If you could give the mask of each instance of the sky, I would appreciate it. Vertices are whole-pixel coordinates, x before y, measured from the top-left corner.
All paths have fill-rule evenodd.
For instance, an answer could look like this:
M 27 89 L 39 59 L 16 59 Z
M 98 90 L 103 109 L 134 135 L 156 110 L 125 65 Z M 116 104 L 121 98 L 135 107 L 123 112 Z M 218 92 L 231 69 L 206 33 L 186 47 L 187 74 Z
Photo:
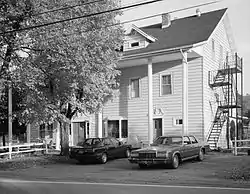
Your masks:
M 206 12 L 223 8 L 228 8 L 228 14 L 238 54 L 243 58 L 243 94 L 250 94 L 250 37 L 250 0 L 222 0 L 218 3 L 199 7 L 202 12 Z M 175 10 L 192 6 L 214 1 L 215 0 L 163 0 L 163 1 L 155 3 L 142 6 L 124 11 L 121 21 L 126 21 L 144 17 L 157 14 L 164 13 Z M 145 20 L 141 20 L 133 23 L 140 27 L 154 23 L 158 23 L 162 21 L 160 16 Z M 197 8 L 187 10 L 170 14 L 172 18 L 178 17 L 179 18 L 184 17 L 190 15 L 194 15 Z M 145 2 L 145 0 L 122 0 L 123 6 L 132 4 L 137 3 Z M 130 24 L 128 24 L 124 27 L 126 27 Z

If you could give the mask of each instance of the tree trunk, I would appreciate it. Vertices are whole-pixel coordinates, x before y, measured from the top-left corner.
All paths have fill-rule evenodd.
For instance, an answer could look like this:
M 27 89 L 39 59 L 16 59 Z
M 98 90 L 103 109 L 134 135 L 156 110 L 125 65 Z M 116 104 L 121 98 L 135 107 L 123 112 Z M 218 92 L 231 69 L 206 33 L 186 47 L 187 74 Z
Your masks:
M 69 153 L 69 123 L 65 122 L 59 122 L 60 126 L 60 139 L 61 139 L 60 143 L 61 147 L 61 151 L 60 155 L 67 156 Z

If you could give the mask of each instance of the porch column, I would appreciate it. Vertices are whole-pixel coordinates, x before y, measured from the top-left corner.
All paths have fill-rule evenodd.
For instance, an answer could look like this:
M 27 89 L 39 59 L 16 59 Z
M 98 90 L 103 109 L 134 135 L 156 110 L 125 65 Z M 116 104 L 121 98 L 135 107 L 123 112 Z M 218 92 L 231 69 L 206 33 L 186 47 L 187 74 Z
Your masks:
M 103 130 L 102 121 L 102 111 L 99 111 L 97 114 L 98 125 L 97 130 L 97 136 L 100 138 L 102 138 L 103 134 L 102 128 Z
M 105 132 L 104 137 L 108 137 L 108 119 L 106 119 L 104 124 L 105 126 Z
M 153 103 L 152 86 L 152 58 L 149 58 L 148 61 L 148 138 L 149 144 L 153 143 Z
M 57 122 L 56 136 L 56 150 L 60 150 L 60 129 L 59 122 Z
M 71 141 L 71 145 L 69 146 L 73 146 L 74 144 L 74 138 L 73 127 L 73 123 L 71 120 L 70 126 L 70 130 L 71 134 L 70 137 Z
M 27 144 L 28 143 L 30 143 L 31 133 L 31 124 L 27 124 L 26 131 Z
M 188 65 L 187 52 L 182 52 L 181 50 L 182 56 L 182 71 L 183 75 L 182 86 L 182 117 L 183 121 L 182 128 L 182 135 L 187 135 L 188 133 Z
M 122 137 L 122 133 L 121 135 L 122 131 L 122 120 L 123 119 L 119 118 L 119 139 L 120 141 Z

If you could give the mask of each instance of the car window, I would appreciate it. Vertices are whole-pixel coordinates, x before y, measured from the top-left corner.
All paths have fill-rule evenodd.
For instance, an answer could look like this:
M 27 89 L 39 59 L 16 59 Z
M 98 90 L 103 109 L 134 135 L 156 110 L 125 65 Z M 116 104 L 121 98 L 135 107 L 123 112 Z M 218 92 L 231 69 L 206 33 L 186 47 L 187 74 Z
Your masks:
M 114 138 L 112 138 L 110 139 L 114 146 L 115 145 L 117 148 L 119 145 L 119 141 L 116 139 Z
M 182 138 L 180 137 L 159 137 L 155 139 L 153 143 L 153 145 L 157 145 L 161 144 L 165 145 L 180 144 L 182 143 Z
M 93 144 L 94 145 L 100 144 L 98 143 L 101 143 L 100 139 L 99 138 L 93 139 L 92 145 Z
M 104 145 L 112 145 L 111 141 L 110 140 L 110 139 L 105 138 L 103 141 Z
M 195 137 L 191 136 L 189 137 L 192 143 L 193 144 L 198 143 L 198 142 Z
M 183 140 L 184 144 L 191 144 L 189 137 L 185 136 L 184 135 Z

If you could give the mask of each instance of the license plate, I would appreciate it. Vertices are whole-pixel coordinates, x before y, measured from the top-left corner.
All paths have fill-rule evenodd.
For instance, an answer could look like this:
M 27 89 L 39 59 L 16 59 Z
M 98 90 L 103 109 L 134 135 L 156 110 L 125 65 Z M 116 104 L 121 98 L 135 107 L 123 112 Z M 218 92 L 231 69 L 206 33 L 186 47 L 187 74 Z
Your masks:
M 77 153 L 82 154 L 86 151 L 82 150 L 81 150 Z
M 143 164 L 148 165 L 154 163 L 151 161 L 139 161 L 140 164 Z

